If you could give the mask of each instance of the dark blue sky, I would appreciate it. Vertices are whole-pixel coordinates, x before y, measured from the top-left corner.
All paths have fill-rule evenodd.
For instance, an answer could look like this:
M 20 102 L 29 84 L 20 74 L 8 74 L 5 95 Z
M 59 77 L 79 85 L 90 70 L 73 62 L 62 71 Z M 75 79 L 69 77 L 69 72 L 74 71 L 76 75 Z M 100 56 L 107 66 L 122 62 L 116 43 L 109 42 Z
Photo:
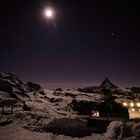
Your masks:
M 0 3 L 0 65 L 0 71 L 5 72 L 11 72 L 16 74 L 24 80 L 26 81 L 30 80 L 41 83 L 55 84 L 70 85 L 72 86 L 85 84 L 86 85 L 92 85 L 100 83 L 105 77 L 109 77 L 114 82 L 122 86 L 140 85 L 140 13 L 138 4 L 135 0 L 130 3 L 126 0 L 82 0 L 78 1 L 72 0 L 50 0 L 51 6 L 55 9 L 56 15 L 54 20 L 48 22 L 43 15 L 44 8 L 48 6 L 48 0 L 1 0 Z

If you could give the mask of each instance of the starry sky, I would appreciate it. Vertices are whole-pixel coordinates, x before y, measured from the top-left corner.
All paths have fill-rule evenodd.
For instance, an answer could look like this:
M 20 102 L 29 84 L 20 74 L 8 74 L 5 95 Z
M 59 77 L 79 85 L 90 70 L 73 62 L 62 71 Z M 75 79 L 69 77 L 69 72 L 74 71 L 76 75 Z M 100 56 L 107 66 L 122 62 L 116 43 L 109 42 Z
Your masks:
M 31 80 L 47 86 L 73 86 L 71 87 L 79 86 L 98 85 L 106 76 L 112 81 L 120 86 L 140 86 L 140 11 L 139 6 L 137 1 L 119 0 L 11 0 L 1 0 L 0 3 L 0 72 L 8 72 L 17 74 L 22 80 L 26 81 Z M 50 5 L 55 10 L 55 15 L 53 19 L 49 20 L 43 15 L 43 10 Z

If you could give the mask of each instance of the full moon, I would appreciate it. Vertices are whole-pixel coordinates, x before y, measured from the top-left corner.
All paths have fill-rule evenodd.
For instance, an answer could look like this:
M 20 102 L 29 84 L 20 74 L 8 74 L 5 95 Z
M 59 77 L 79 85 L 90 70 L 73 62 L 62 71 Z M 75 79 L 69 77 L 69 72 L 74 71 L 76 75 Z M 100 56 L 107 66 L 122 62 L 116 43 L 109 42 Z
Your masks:
M 50 8 L 46 8 L 48 9 L 45 9 L 44 13 L 47 18 L 52 18 L 54 14 L 53 10 Z

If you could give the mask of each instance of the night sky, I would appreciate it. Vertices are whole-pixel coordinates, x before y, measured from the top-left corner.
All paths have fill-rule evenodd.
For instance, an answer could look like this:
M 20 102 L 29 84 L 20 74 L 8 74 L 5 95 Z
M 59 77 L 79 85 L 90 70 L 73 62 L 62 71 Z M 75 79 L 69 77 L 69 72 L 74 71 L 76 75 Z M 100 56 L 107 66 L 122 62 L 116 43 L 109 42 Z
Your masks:
M 62 86 L 80 86 L 84 85 L 86 86 L 99 84 L 106 76 L 112 81 L 120 86 L 140 86 L 140 11 L 139 4 L 135 0 L 130 2 L 127 0 L 49 0 L 50 5 L 55 11 L 55 16 L 52 20 L 48 20 L 43 13 L 44 9 L 48 6 L 48 0 L 4 0 L 0 0 L 0 72 L 8 72 L 17 74 L 22 80 L 26 81 L 30 80 L 44 85 L 51 86 L 61 85 Z

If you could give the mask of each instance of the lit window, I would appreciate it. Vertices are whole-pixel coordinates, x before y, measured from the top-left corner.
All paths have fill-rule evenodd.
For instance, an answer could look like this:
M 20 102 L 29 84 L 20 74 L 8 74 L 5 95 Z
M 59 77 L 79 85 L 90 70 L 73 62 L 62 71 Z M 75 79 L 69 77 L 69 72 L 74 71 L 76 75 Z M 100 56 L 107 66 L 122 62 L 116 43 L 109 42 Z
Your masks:
M 133 108 L 130 110 L 135 111 L 135 109 Z
M 136 107 L 140 107 L 140 103 L 135 104 L 138 106 Z
M 130 103 L 130 106 L 133 107 L 134 105 L 134 103 Z
M 123 106 L 127 106 L 127 103 L 125 102 L 124 101 Z

